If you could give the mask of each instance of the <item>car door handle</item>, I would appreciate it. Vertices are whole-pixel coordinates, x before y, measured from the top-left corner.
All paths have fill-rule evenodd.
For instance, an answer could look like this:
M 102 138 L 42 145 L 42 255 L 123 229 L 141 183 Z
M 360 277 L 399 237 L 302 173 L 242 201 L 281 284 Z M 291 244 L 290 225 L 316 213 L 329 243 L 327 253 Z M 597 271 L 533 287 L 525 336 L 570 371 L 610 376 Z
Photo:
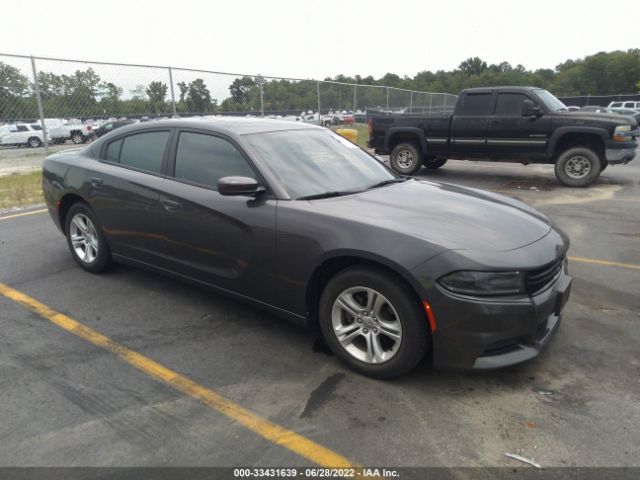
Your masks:
M 98 187 L 102 186 L 103 182 L 104 181 L 100 178 L 94 177 L 89 179 L 92 186 L 97 187 Z
M 167 199 L 161 199 L 160 202 L 163 206 L 166 211 L 172 212 L 176 211 L 180 206 L 179 202 Z

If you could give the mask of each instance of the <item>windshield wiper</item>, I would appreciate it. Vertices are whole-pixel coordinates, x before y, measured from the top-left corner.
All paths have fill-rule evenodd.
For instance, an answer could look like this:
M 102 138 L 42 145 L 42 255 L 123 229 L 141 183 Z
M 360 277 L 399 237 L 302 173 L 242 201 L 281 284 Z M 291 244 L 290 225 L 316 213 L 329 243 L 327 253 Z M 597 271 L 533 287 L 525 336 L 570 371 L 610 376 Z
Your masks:
M 359 193 L 359 191 L 329 191 L 331 192 L 326 192 L 299 197 L 295 200 L 309 200 L 327 198 L 335 197 L 352 194 Z
M 401 183 L 406 181 L 410 179 L 406 177 L 399 177 L 401 178 L 396 178 L 385 180 L 370 186 L 366 189 L 368 190 L 377 188 L 391 184 L 397 183 Z

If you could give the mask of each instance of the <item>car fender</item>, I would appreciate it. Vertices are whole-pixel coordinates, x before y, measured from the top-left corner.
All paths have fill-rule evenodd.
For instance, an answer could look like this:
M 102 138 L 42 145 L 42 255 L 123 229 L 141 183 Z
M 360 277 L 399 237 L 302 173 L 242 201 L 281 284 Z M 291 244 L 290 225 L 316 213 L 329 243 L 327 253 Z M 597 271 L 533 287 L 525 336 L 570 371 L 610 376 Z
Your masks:
M 547 147 L 547 154 L 549 158 L 552 158 L 556 147 L 562 137 L 568 134 L 582 133 L 598 135 L 602 139 L 604 146 L 611 139 L 608 131 L 602 128 L 594 127 L 566 126 L 568 127 L 560 127 L 555 130 L 549 140 Z
M 391 127 L 386 131 L 384 141 L 384 146 L 386 150 L 390 150 L 389 146 L 391 142 L 392 137 L 396 134 L 407 134 L 416 135 L 420 143 L 420 146 L 423 154 L 426 154 L 427 150 L 427 142 L 424 133 L 421 129 L 414 127 Z

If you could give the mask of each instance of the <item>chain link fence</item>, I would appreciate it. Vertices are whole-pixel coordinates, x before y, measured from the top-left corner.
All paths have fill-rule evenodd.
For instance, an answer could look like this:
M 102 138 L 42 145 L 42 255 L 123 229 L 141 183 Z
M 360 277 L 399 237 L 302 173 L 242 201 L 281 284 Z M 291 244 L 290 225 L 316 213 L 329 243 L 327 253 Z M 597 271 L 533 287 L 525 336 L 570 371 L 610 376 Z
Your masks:
M 126 123 L 173 117 L 223 115 L 279 118 L 325 125 L 347 124 L 366 121 L 367 111 L 413 114 L 435 113 L 452 109 L 457 97 L 449 94 L 421 92 L 383 86 L 228 73 L 203 70 L 145 65 L 122 64 L 0 54 L 0 160 L 7 150 L 23 147 L 49 147 L 70 142 L 85 143 Z
M 588 106 L 597 106 L 606 107 L 612 103 L 621 103 L 615 107 L 624 107 L 626 102 L 636 102 L 640 101 L 640 94 L 617 94 L 615 95 L 593 95 L 569 96 L 557 97 L 568 106 L 577 106 L 581 107 Z M 635 107 L 629 106 L 630 109 Z

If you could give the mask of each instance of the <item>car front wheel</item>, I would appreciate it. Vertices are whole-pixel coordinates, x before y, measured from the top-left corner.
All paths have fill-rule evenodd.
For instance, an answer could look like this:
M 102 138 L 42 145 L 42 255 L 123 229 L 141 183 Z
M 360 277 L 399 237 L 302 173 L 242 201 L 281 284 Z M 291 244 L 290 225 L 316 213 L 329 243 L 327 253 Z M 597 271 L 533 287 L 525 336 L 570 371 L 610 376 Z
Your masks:
M 339 273 L 329 281 L 322 294 L 319 306 L 319 320 L 322 333 L 332 352 L 353 369 L 365 375 L 376 378 L 392 378 L 397 377 L 413 369 L 424 356 L 430 343 L 426 315 L 415 296 L 402 287 L 405 283 L 398 277 L 373 267 L 351 267 Z
M 69 210 L 66 217 L 65 232 L 69 248 L 75 261 L 84 269 L 93 273 L 98 273 L 106 270 L 112 265 L 111 253 L 105 237 L 95 215 L 87 204 L 79 202 L 73 205 Z

